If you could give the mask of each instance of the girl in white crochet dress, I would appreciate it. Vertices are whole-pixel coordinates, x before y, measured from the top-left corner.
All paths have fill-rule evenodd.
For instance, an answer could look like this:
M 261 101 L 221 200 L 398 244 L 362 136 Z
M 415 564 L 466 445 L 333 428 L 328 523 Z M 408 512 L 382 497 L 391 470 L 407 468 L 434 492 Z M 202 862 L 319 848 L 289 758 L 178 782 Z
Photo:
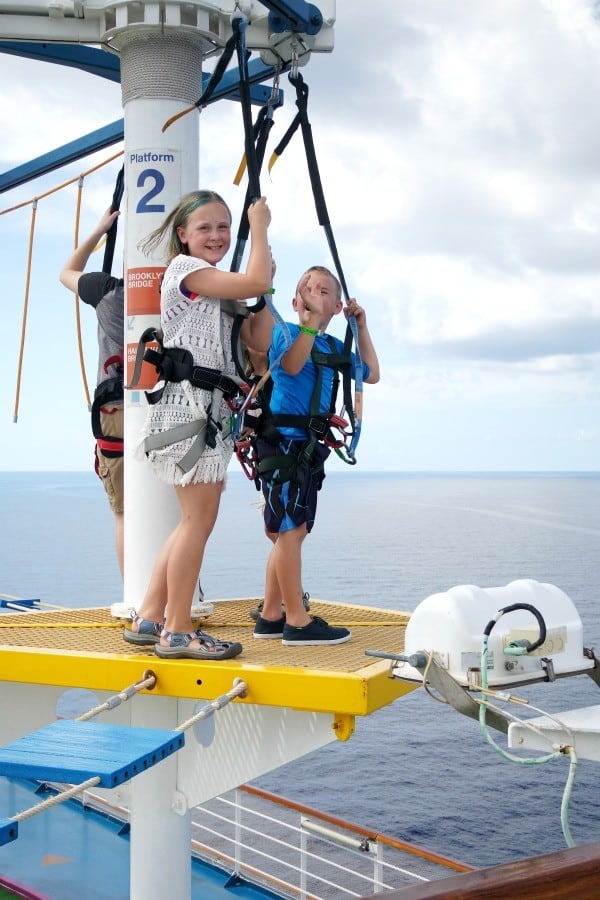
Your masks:
M 224 659 L 235 657 L 242 651 L 242 644 L 218 640 L 193 627 L 190 612 L 207 540 L 213 530 L 233 446 L 228 426 L 231 412 L 222 398 L 214 410 L 213 394 L 186 381 L 167 383 L 160 401 L 149 407 L 144 433 L 146 437 L 146 455 L 159 479 L 173 485 L 181 510 L 181 519 L 159 553 L 145 597 L 124 637 L 129 643 L 154 645 L 156 654 L 165 658 Z M 194 365 L 217 369 L 230 377 L 236 374 L 230 339 L 234 313 L 245 308 L 236 302 L 258 297 L 270 290 L 274 269 L 267 234 L 271 213 L 263 197 L 248 209 L 251 245 L 245 273 L 222 271 L 215 267 L 228 252 L 231 241 L 231 212 L 221 197 L 212 191 L 197 191 L 185 196 L 157 230 L 145 241 L 145 250 L 152 251 L 167 237 L 169 261 L 161 289 L 161 324 L 164 348 L 174 347 L 191 351 Z M 195 435 L 148 451 L 149 439 L 183 424 L 198 423 L 198 434 L 204 434 L 209 408 L 211 417 L 223 426 L 215 434 L 214 448 L 207 444 L 190 468 L 188 462 Z M 274 321 L 267 307 L 245 317 L 241 331 L 242 342 L 256 351 L 268 351 Z

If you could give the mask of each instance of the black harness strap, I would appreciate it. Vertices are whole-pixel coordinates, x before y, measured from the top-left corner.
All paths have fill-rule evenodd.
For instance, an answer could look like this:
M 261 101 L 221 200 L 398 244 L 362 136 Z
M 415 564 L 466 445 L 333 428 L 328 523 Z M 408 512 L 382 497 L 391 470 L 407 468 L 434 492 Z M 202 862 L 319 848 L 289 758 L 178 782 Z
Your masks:
M 106 361 L 104 365 L 105 373 L 111 364 L 116 363 L 117 375 L 102 381 L 96 387 L 91 408 L 91 420 L 92 432 L 99 448 L 106 457 L 113 458 L 122 457 L 124 452 L 123 439 L 110 435 L 105 435 L 102 429 L 101 420 L 101 408 L 112 403 L 122 403 L 124 398 L 122 357 L 115 356 Z M 106 241 L 103 261 L 102 272 L 111 275 L 116 239 L 118 218 L 116 218 L 106 235 Z M 124 166 L 122 166 L 117 176 L 110 208 L 111 213 L 117 211 L 120 207 L 124 191 Z
M 345 299 L 350 299 L 329 217 L 317 160 L 311 126 L 308 116 L 308 101 L 309 89 L 300 73 L 291 74 L 287 77 L 296 90 L 296 104 L 298 111 L 283 137 L 273 152 L 269 165 L 269 170 L 277 159 L 283 152 L 300 126 L 302 133 L 308 170 L 318 222 L 324 229 L 329 247 Z M 344 342 L 344 350 L 349 353 L 354 341 L 356 360 L 355 383 L 357 396 L 355 403 L 352 398 L 351 375 L 350 367 L 344 372 L 343 385 L 343 404 L 352 429 L 352 441 L 350 458 L 345 461 L 355 464 L 354 451 L 360 432 L 360 418 L 358 414 L 359 403 L 362 408 L 362 364 L 358 343 L 358 333 L 355 318 L 350 316 Z
M 106 242 L 102 270 L 104 273 L 111 274 L 116 240 L 118 219 L 117 217 L 106 234 Z M 122 166 L 117 176 L 110 209 L 111 213 L 119 210 L 124 191 L 124 166 Z
M 224 374 L 220 370 L 202 366 L 194 365 L 192 353 L 186 349 L 176 348 L 164 348 L 162 344 L 162 330 L 152 327 L 143 332 L 138 343 L 132 379 L 127 389 L 135 388 L 138 384 L 141 371 L 142 362 L 147 362 L 154 366 L 158 376 L 158 381 L 165 383 L 159 388 L 144 393 L 150 405 L 156 404 L 162 397 L 167 383 L 188 380 L 193 386 L 212 392 L 218 389 L 227 400 L 240 393 L 242 381 Z M 158 342 L 159 349 L 155 350 L 146 345 L 151 342 Z
M 332 337 L 328 336 L 330 352 L 326 353 L 313 348 L 311 358 L 317 372 L 317 376 L 311 396 L 308 415 L 272 414 L 268 408 L 264 409 L 259 421 L 258 433 L 260 438 L 274 444 L 278 444 L 284 439 L 278 429 L 282 427 L 293 427 L 308 431 L 308 437 L 305 441 L 291 438 L 298 446 L 296 452 L 267 457 L 258 461 L 257 474 L 263 474 L 278 471 L 275 479 L 280 483 L 296 477 L 301 479 L 305 471 L 309 470 L 314 474 L 324 470 L 324 461 L 315 454 L 315 447 L 318 442 L 324 442 L 330 433 L 330 419 L 335 410 L 336 400 L 339 383 L 339 371 L 351 368 L 351 353 L 338 352 Z M 335 369 L 328 412 L 321 412 L 320 408 L 324 367 Z
M 246 48 L 245 33 L 248 22 L 245 17 L 237 16 L 232 22 L 240 76 L 239 89 L 244 131 L 245 162 L 248 173 L 248 183 L 233 256 L 230 271 L 238 273 L 249 233 L 248 207 L 261 196 L 260 175 L 270 131 L 274 124 L 273 117 L 274 110 L 281 104 L 278 93 L 274 88 L 268 101 L 259 111 L 253 125 L 252 118 L 248 62 L 248 53 Z M 233 324 L 232 337 L 232 351 L 234 363 L 239 376 L 246 377 L 244 366 L 240 357 L 240 333 L 244 318 L 236 317 Z M 253 313 L 259 312 L 267 304 L 264 295 L 252 306 L 248 306 L 247 310 Z
M 124 398 L 122 374 L 102 381 L 96 388 L 91 409 L 91 419 L 92 431 L 99 447 L 106 457 L 114 458 L 123 456 L 124 448 L 122 438 L 104 434 L 101 424 L 101 408 L 112 403 L 122 403 Z

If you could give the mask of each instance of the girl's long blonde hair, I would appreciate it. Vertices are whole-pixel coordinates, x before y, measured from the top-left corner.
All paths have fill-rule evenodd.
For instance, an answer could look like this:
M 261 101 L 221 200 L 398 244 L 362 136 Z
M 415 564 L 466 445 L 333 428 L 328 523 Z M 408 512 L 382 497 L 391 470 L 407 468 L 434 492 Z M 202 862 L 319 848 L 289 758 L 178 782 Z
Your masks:
M 180 254 L 189 255 L 189 249 L 180 241 L 177 231 L 181 227 L 185 227 L 190 216 L 196 209 L 213 201 L 222 204 L 227 210 L 231 223 L 232 219 L 231 212 L 227 204 L 219 194 L 213 191 L 205 190 L 197 190 L 184 195 L 177 205 L 168 215 L 161 225 L 151 233 L 140 243 L 139 247 L 146 255 L 150 255 L 162 242 L 168 233 L 167 253 L 169 262 L 176 256 Z

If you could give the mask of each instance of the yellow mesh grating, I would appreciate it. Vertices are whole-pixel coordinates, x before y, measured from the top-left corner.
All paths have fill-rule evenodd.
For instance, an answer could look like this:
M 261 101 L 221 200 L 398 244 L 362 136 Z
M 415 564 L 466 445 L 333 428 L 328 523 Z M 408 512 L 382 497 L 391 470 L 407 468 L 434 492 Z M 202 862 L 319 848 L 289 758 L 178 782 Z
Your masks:
M 283 647 L 280 640 L 255 640 L 252 635 L 254 624 L 248 613 L 257 606 L 258 598 L 245 598 L 214 602 L 214 613 L 202 622 L 204 630 L 218 638 L 242 642 L 243 654 L 234 661 L 243 669 L 244 664 L 273 667 L 307 667 L 320 670 L 354 672 L 378 661 L 365 655 L 366 648 L 395 653 L 402 652 L 404 645 L 404 633 L 410 614 L 372 608 L 321 601 L 311 599 L 311 613 L 324 617 L 331 625 L 344 625 L 352 630 L 352 638 L 347 644 L 318 647 Z M 4 614 L 0 616 L 0 652 L 3 647 L 57 651 L 66 654 L 118 655 L 157 659 L 152 647 L 135 647 L 123 641 L 122 632 L 125 623 L 114 619 L 106 607 L 74 610 Z

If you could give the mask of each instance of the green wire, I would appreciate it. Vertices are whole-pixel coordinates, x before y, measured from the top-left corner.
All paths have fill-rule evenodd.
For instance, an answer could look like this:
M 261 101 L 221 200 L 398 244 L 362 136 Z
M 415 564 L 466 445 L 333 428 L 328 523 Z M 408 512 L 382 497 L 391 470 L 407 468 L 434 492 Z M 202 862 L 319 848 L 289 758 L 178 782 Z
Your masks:
M 574 748 L 570 746 L 563 751 L 557 751 L 538 758 L 525 758 L 516 756 L 507 752 L 493 740 L 486 722 L 486 713 L 488 702 L 486 691 L 488 687 L 487 669 L 488 647 L 489 635 L 484 634 L 482 640 L 481 663 L 481 690 L 482 698 L 479 709 L 479 722 L 482 733 L 487 743 L 501 756 L 506 760 L 524 765 L 536 765 L 546 763 L 565 755 L 569 756 L 570 760 L 568 776 L 562 796 L 561 807 L 561 825 L 564 838 L 568 847 L 576 846 L 571 834 L 568 818 L 568 810 L 578 763 L 577 756 Z

